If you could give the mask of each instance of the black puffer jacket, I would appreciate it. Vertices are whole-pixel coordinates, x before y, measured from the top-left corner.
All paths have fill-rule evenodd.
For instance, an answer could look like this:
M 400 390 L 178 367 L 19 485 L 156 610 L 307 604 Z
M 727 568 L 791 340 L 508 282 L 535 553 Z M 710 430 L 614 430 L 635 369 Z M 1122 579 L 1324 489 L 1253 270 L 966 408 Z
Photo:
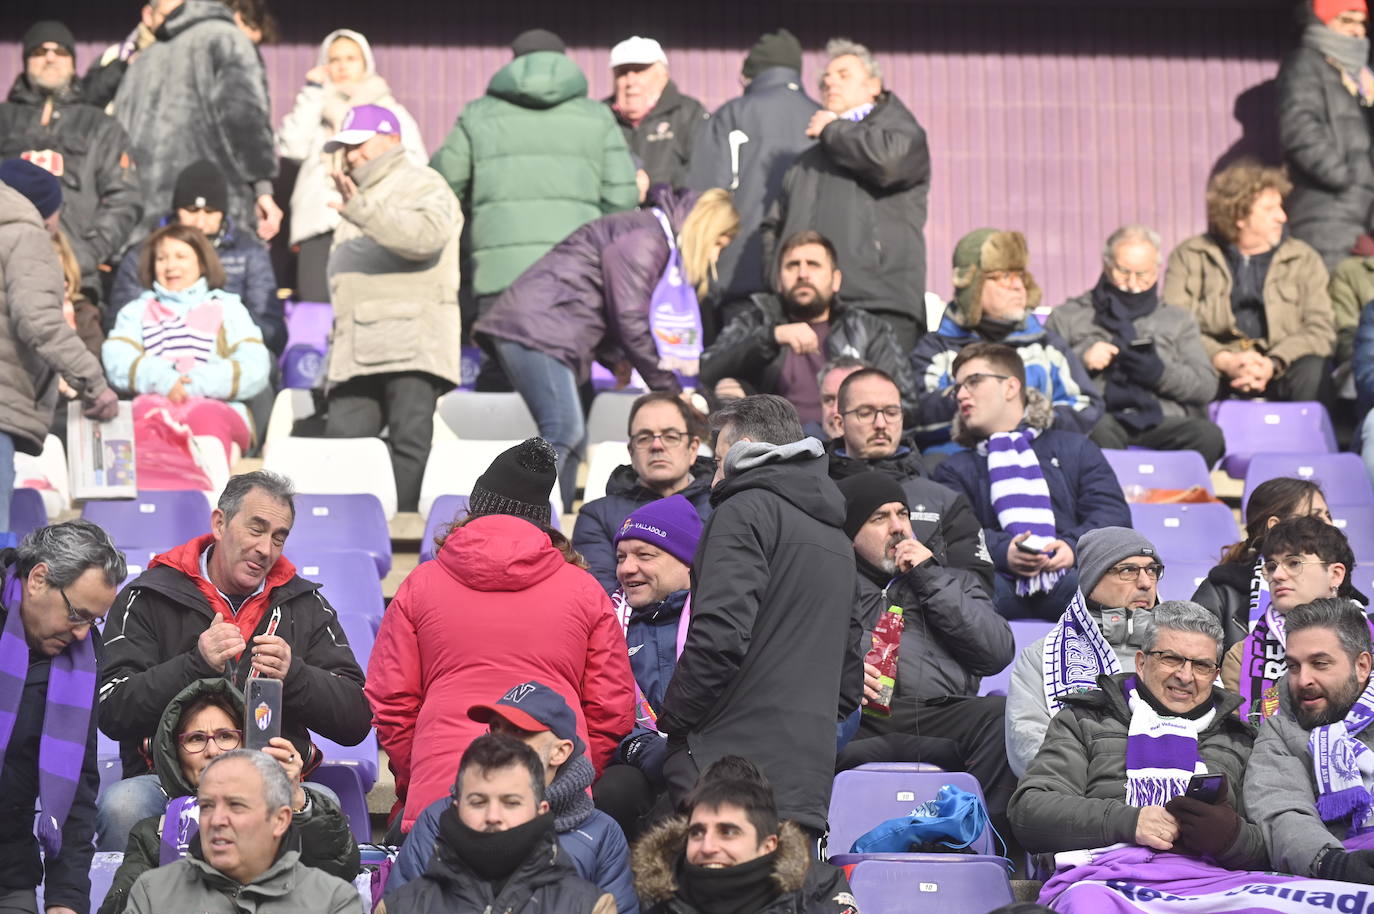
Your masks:
M 711 345 L 702 354 L 700 365 L 701 383 L 709 389 L 725 377 L 733 377 L 759 393 L 776 393 L 788 350 L 775 340 L 774 331 L 777 326 L 790 322 L 780 297 L 769 292 L 750 296 L 749 303 L 741 307 Z M 849 308 L 837 302 L 832 309 L 824 355 L 827 360 L 846 355 L 860 358 L 867 364 L 886 372 L 898 386 L 905 411 L 914 417 L 916 398 L 915 382 L 907 355 L 901 351 L 891 327 L 880 318 L 858 308 Z
M 1340 71 L 1317 50 L 1299 46 L 1284 60 L 1277 78 L 1278 109 L 1281 148 L 1294 188 L 1285 201 L 1290 234 L 1317 249 L 1330 272 L 1349 254 L 1357 236 L 1371 225 L 1371 208 L 1374 204 L 1374 159 L 1371 155 L 1370 109 L 1364 108 L 1343 84 Z
M 894 312 L 915 320 L 919 333 L 925 330 L 926 246 L 923 231 L 927 216 L 931 169 L 925 130 L 895 94 L 884 90 L 871 113 L 859 123 L 838 119 L 823 128 L 816 146 L 802 154 L 785 176 L 782 191 L 762 225 L 764 263 L 776 273 L 775 260 L 780 243 L 794 232 L 812 228 L 827 237 L 836 248 L 844 278 L 845 300 L 867 310 Z
M 636 127 L 613 108 L 614 96 L 605 99 L 621 129 L 630 151 L 641 160 L 652 184 L 666 184 L 676 189 L 685 186 L 689 167 L 689 159 L 697 133 L 707 121 L 709 114 L 699 101 L 682 93 L 671 79 L 653 108 Z
M 32 85 L 25 73 L 20 73 L 10 90 L 7 103 L 0 105 L 0 159 L 15 157 L 27 151 L 54 150 L 63 158 L 61 227 L 71 243 L 81 268 L 83 288 L 98 292 L 100 285 L 97 268 L 122 250 L 142 213 L 141 195 L 129 153 L 129 139 L 121 125 L 98 108 L 85 103 L 79 79 L 66 90 L 50 96 Z M 47 124 L 42 123 L 49 98 L 53 105 Z

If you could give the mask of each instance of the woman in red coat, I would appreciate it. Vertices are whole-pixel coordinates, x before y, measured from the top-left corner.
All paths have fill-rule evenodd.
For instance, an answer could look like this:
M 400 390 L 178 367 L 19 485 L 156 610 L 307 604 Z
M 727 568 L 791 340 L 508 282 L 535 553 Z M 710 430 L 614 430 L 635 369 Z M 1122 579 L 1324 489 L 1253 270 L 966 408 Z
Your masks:
M 623 634 L 605 592 L 561 535 L 549 529 L 549 496 L 555 477 L 556 454 L 546 441 L 534 437 L 499 455 L 474 486 L 468 515 L 450 529 L 435 560 L 420 565 L 402 584 L 384 616 L 370 660 L 366 687 L 381 744 L 388 754 L 406 832 L 423 809 L 450 790 L 462 751 L 486 729 L 466 716 L 470 706 L 495 700 L 518 683 L 535 678 L 559 692 L 577 714 L 578 730 L 599 773 L 633 725 L 633 679 Z

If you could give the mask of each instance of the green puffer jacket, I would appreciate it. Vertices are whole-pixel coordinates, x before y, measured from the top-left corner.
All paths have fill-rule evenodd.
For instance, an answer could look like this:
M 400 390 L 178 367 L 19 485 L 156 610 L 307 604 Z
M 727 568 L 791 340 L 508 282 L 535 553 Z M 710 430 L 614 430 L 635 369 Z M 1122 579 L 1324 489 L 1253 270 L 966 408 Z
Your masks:
M 518 56 L 494 75 L 484 97 L 467 104 L 447 138 L 431 159 L 431 166 L 445 177 L 469 214 L 472 290 L 477 297 L 498 294 L 535 261 L 581 225 L 602 215 L 634 208 L 638 201 L 634 167 L 621 132 L 608 108 L 587 97 L 587 80 L 574 62 L 564 54 L 546 51 Z
M 360 870 L 359 855 L 348 821 L 336 803 L 306 784 L 310 808 L 294 817 L 293 825 L 299 835 L 302 850 L 299 862 L 351 883 Z M 152 749 L 155 770 L 168 797 L 186 796 L 195 793 L 195 787 L 186 781 L 175 750 L 175 731 L 184 709 L 198 699 L 218 693 L 237 709 L 236 720 L 243 717 L 243 695 L 226 679 L 201 679 L 191 683 L 169 703 L 153 740 Z M 98 914 L 118 914 L 126 910 L 131 889 L 142 874 L 159 866 L 163 815 L 142 819 L 131 831 L 125 855 Z

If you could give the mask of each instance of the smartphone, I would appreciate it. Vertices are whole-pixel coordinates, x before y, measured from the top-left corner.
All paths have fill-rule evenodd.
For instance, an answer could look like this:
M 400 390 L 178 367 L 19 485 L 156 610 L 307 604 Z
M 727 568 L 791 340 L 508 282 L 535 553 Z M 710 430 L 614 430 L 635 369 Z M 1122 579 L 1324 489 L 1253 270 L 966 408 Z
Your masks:
M 271 739 L 281 735 L 283 684 L 281 680 L 261 677 L 249 679 L 246 697 L 244 730 L 246 748 L 260 750 L 266 747 Z
M 1194 774 L 1190 780 L 1185 796 L 1213 805 L 1220 801 L 1226 782 L 1226 774 Z
M 1015 545 L 1018 550 L 1028 554 L 1039 555 L 1045 554 L 1046 549 L 1052 540 L 1047 537 L 1032 534 L 1024 539 L 1015 543 Z

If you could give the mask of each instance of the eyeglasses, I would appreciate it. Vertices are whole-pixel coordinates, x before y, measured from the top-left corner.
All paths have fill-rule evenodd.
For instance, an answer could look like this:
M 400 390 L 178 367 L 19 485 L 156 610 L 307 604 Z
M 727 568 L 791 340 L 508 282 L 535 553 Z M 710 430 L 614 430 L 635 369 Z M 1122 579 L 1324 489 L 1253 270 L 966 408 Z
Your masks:
M 1013 281 L 1018 281 L 1024 285 L 1026 281 L 1027 273 L 1025 270 L 994 270 L 984 273 L 984 281 L 1005 286 Z
M 180 734 L 177 738 L 179 743 L 188 753 L 197 754 L 205 752 L 212 739 L 220 750 L 227 751 L 237 748 L 242 741 L 242 730 L 223 728 L 211 732 L 196 730 Z
M 1137 580 L 1142 571 L 1153 581 L 1157 581 L 1162 575 L 1164 571 L 1164 566 L 1158 562 L 1145 565 L 1138 565 L 1124 564 L 1113 567 L 1109 573 L 1114 574 L 1119 581 L 1126 583 L 1131 583 Z
M 952 399 L 957 397 L 961 389 L 971 390 L 987 379 L 1007 380 L 1012 376 L 986 373 L 972 373 L 962 381 L 955 381 L 945 388 L 943 392 L 948 397 Z
M 1108 267 L 1114 276 L 1129 280 L 1133 279 L 1141 282 L 1152 281 L 1158 277 L 1158 267 L 1151 267 L 1144 270 L 1136 271 L 1127 270 L 1111 262 Z
M 1291 557 L 1280 562 L 1266 561 L 1261 567 L 1261 573 L 1265 579 L 1271 579 L 1281 565 L 1290 579 L 1295 579 L 1301 576 L 1305 565 L 1327 565 L 1331 563 L 1318 560 L 1314 561 L 1304 561 L 1296 557 Z
M 1206 659 L 1200 659 L 1186 658 L 1172 652 L 1155 650 L 1144 652 L 1149 656 L 1154 657 L 1164 670 L 1171 673 L 1179 671 L 1187 664 L 1191 664 L 1193 676 L 1209 679 L 1214 678 L 1220 666 L 1214 661 Z
M 890 423 L 894 423 L 902 417 L 902 408 L 898 406 L 877 407 L 871 406 L 862 406 L 839 413 L 843 416 L 854 415 L 859 422 L 866 423 L 871 423 L 875 421 L 879 413 Z
M 685 432 L 674 430 L 657 433 L 645 430 L 635 434 L 631 439 L 633 446 L 639 450 L 647 450 L 651 448 L 655 439 L 660 440 L 665 448 L 673 448 L 682 444 L 688 437 Z
M 31 59 L 43 58 L 51 54 L 52 55 L 63 58 L 70 58 L 72 55 L 71 51 L 66 48 L 61 46 L 55 47 L 38 47 L 31 50 L 28 56 Z
M 86 611 L 74 608 L 62 587 L 57 589 L 67 608 L 67 621 L 76 626 L 90 626 L 98 628 L 102 626 L 105 620 L 103 616 L 96 616 Z

